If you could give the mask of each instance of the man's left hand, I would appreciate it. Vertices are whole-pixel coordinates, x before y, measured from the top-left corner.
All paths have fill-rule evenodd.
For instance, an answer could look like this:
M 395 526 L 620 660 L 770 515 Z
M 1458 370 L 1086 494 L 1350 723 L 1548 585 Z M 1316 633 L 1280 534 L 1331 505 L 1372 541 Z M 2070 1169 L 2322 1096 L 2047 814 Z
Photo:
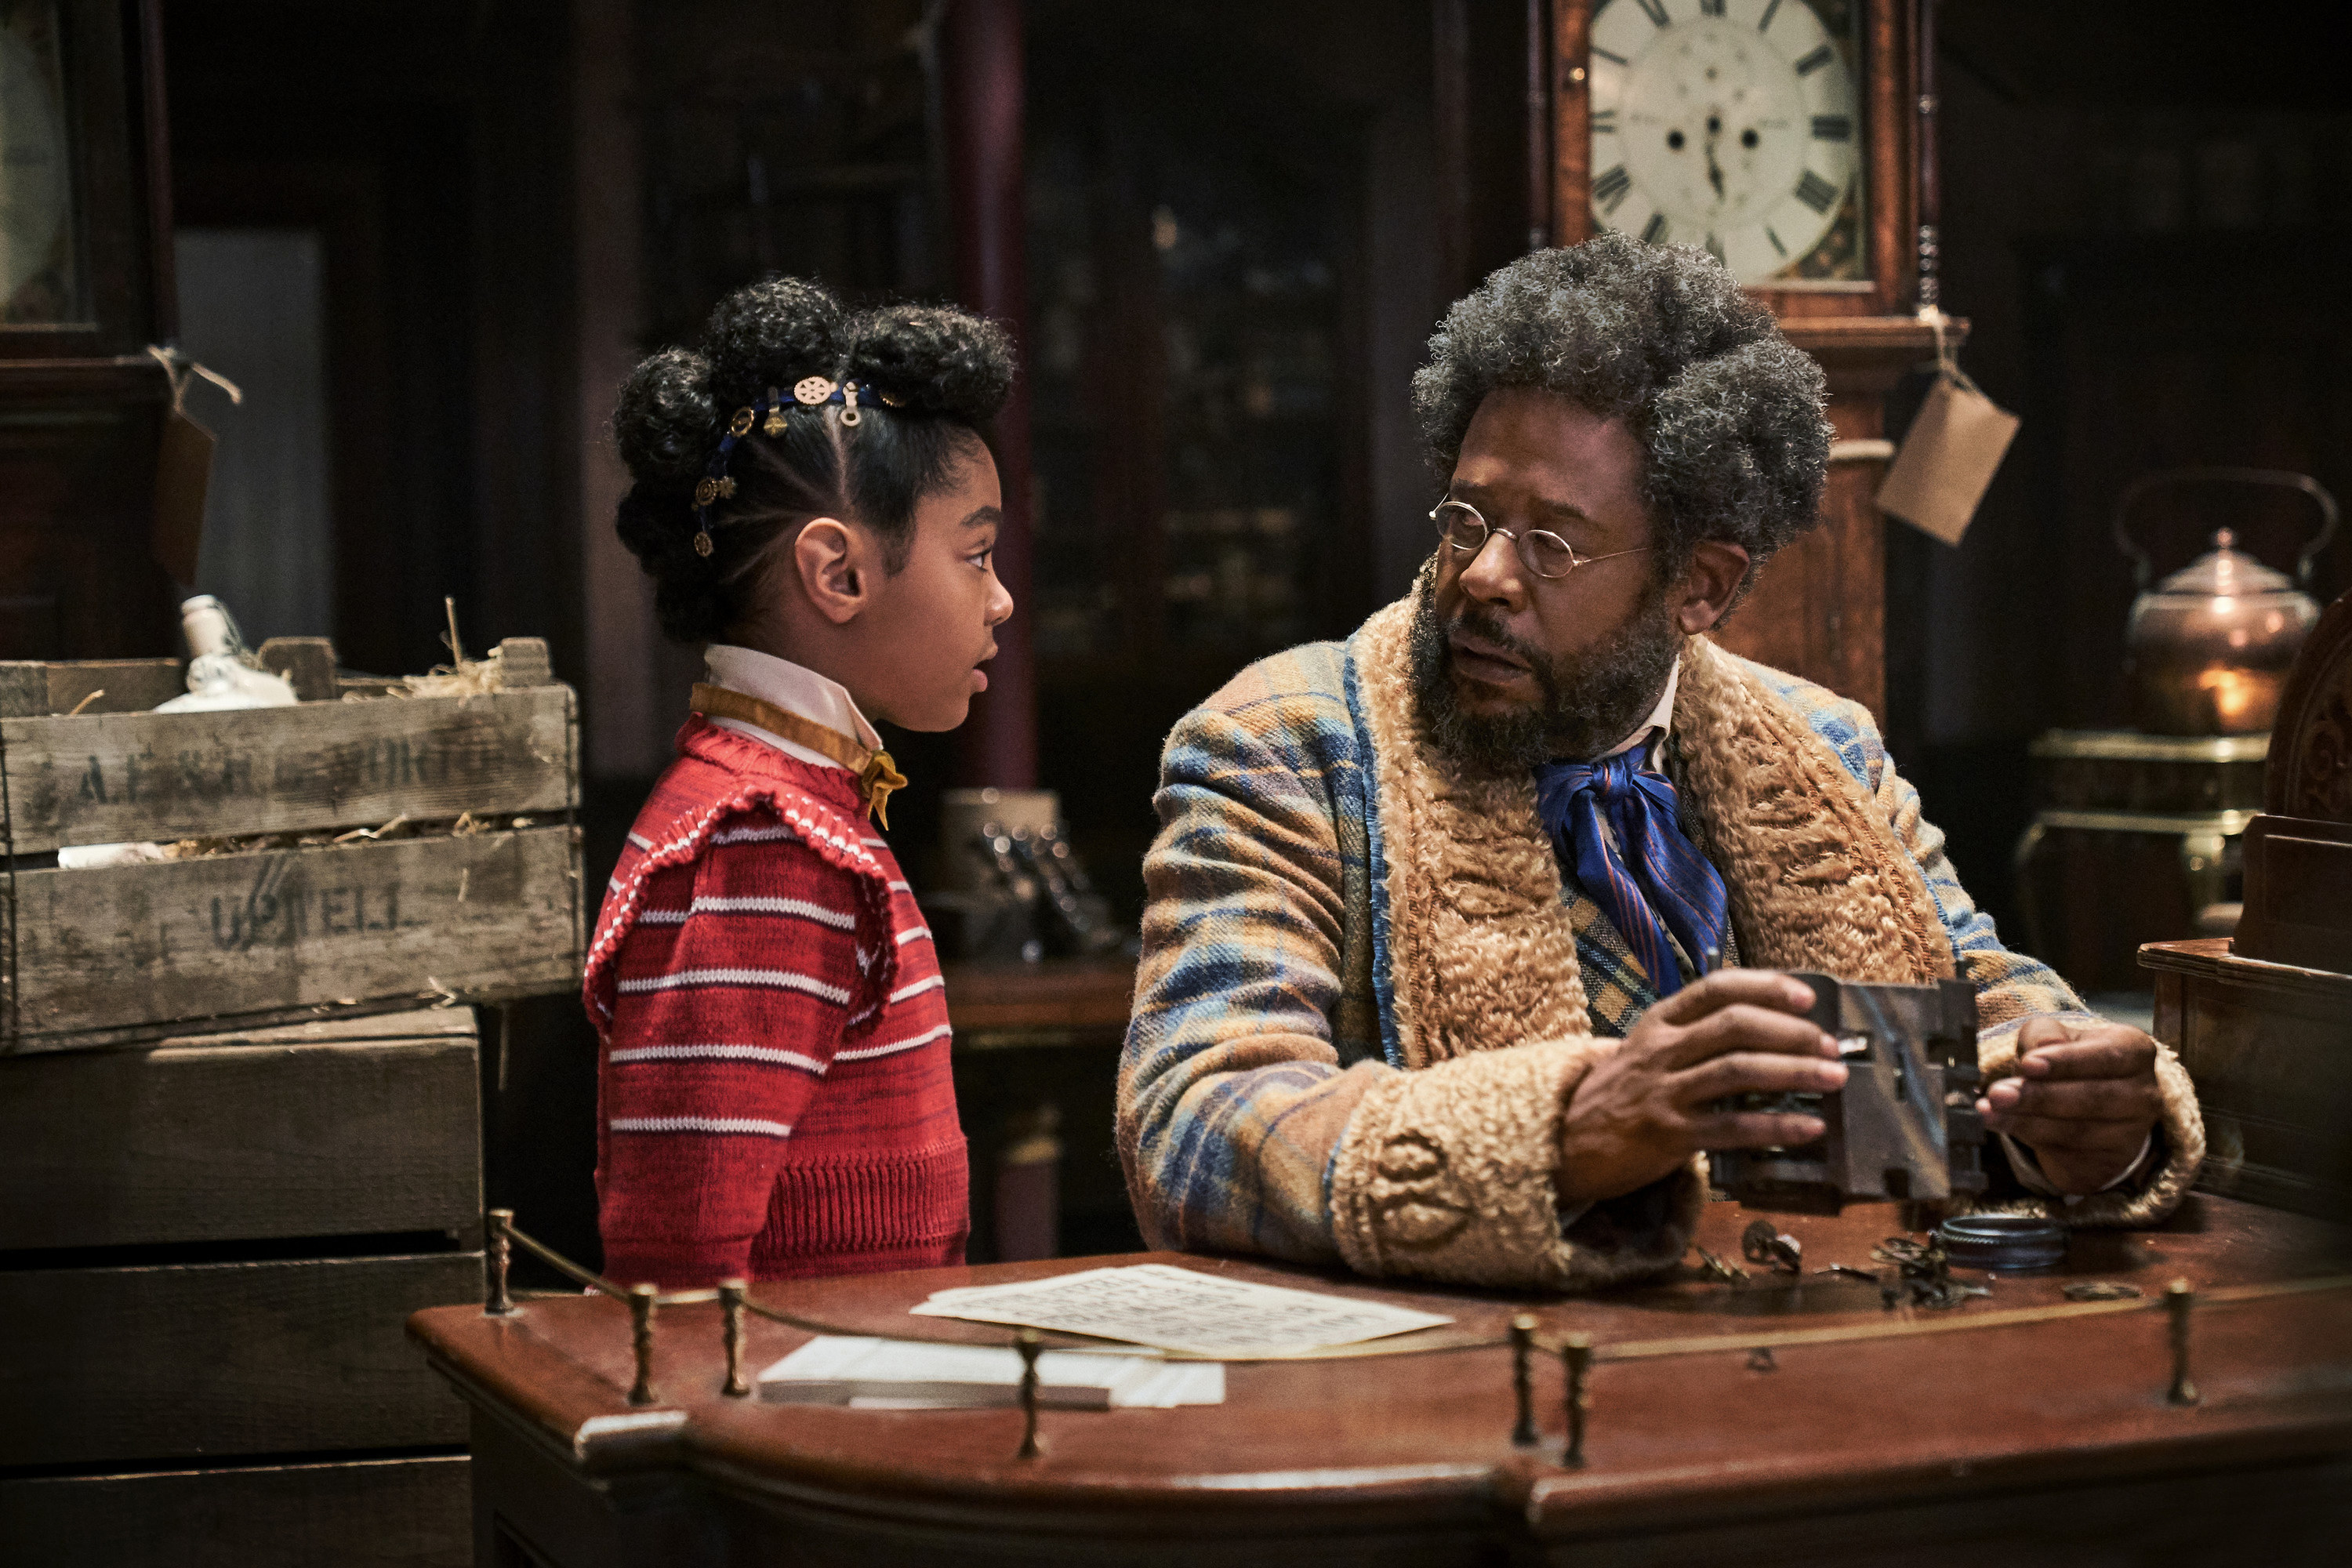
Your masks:
M 1988 1127 L 2022 1142 L 2034 1152 L 2044 1176 L 2064 1194 L 2098 1193 L 2126 1173 L 2141 1151 L 2162 1110 L 2155 1067 L 2158 1048 L 2148 1036 L 2128 1026 L 2108 1022 L 2088 1024 L 2037 1016 L 2023 1022 L 2019 1032 L 2015 1075 L 1991 1084 L 1977 1106 Z

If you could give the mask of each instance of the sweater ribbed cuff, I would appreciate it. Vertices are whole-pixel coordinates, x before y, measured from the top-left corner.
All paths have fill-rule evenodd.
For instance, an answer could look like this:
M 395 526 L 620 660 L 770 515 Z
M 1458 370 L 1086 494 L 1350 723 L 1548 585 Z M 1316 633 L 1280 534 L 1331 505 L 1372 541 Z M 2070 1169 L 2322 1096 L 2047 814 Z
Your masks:
M 729 1241 L 609 1237 L 605 1238 L 604 1277 L 625 1289 L 639 1283 L 652 1283 L 665 1290 L 705 1289 L 729 1279 L 749 1279 L 752 1237 Z

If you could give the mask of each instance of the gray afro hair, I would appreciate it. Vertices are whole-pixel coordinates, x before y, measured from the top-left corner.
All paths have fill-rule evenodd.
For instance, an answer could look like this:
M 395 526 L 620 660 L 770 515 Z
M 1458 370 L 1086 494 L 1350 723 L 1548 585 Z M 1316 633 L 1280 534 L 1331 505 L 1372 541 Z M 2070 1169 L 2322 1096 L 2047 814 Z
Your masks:
M 1817 521 L 1832 435 L 1823 416 L 1824 379 L 1817 363 L 1788 342 L 1768 310 L 1745 294 L 1718 261 L 1698 247 L 1647 245 L 1624 235 L 1606 232 L 1579 247 L 1534 252 L 1497 270 L 1447 313 L 1412 384 L 1414 406 L 1435 464 L 1450 473 L 1472 418 L 1487 394 L 1501 386 L 1529 386 L 1559 395 L 1604 417 L 1622 417 L 1647 454 L 1641 488 L 1653 521 L 1662 577 L 1680 572 L 1698 541 L 1717 538 L 1744 546 L 1755 568 Z

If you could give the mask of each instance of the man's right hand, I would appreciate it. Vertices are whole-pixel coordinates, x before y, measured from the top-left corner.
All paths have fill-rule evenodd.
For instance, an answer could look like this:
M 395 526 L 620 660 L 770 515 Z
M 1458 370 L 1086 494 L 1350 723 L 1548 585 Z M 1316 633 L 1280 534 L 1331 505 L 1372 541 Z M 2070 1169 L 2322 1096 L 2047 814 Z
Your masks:
M 1563 1108 L 1555 1185 L 1563 1206 L 1587 1205 L 1625 1194 L 1667 1175 L 1701 1150 L 1800 1146 L 1825 1135 L 1822 1121 L 1808 1115 L 1710 1110 L 1710 1103 L 1742 1093 L 1823 1092 L 1842 1088 L 1847 1077 L 1834 1039 L 1803 1016 L 1814 1000 L 1810 988 L 1780 973 L 1760 970 L 1727 970 L 1702 978 L 1648 1009 L 1620 1046 L 1584 1074 Z

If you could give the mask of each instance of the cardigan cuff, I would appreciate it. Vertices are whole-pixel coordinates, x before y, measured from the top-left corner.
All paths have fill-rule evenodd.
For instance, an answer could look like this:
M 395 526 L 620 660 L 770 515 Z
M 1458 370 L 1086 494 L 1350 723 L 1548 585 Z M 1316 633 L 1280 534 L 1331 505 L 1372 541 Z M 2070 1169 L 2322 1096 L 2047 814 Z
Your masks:
M 2044 1195 L 1969 1205 L 1970 1212 L 2015 1214 L 2053 1220 L 2073 1228 L 2130 1227 L 2155 1225 L 2170 1215 L 2189 1191 L 2202 1163 L 2207 1145 L 2194 1084 L 2170 1047 L 2158 1041 L 2155 1066 L 2161 1104 L 2153 1149 L 2123 1184 L 2094 1194 L 2072 1197 Z M 2015 1029 L 1989 1033 L 1979 1043 L 1980 1069 L 1986 1083 L 2012 1075 L 2017 1056 Z
M 1331 1173 L 1333 1235 L 1343 1258 L 1355 1271 L 1370 1276 L 1409 1275 L 1475 1285 L 1584 1289 L 1614 1284 L 1671 1268 L 1687 1248 L 1704 1192 L 1695 1166 L 1666 1180 L 1658 1224 L 1630 1230 L 1580 1219 L 1572 1237 L 1565 1233 L 1554 1187 L 1560 1110 L 1586 1070 L 1616 1043 L 1581 1038 L 1477 1052 L 1417 1071 L 1394 1073 L 1367 1092 L 1348 1122 Z

